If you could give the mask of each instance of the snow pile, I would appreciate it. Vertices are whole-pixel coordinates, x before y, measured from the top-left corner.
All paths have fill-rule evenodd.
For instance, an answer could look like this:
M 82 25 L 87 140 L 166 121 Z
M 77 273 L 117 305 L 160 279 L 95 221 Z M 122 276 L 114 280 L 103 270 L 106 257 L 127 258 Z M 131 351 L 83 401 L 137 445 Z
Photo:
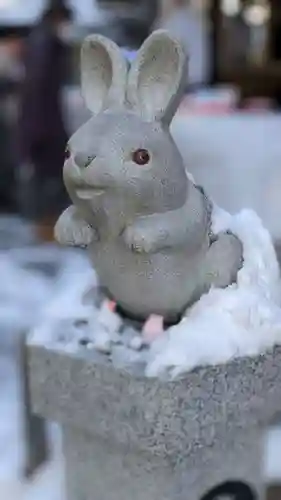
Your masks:
M 44 312 L 52 301 L 53 297 L 56 297 L 57 306 L 60 307 L 60 316 L 64 313 L 69 315 L 69 299 L 74 303 L 79 303 L 81 294 L 81 287 L 85 287 L 84 280 L 80 277 L 90 275 L 93 282 L 92 272 L 86 256 L 75 250 L 61 249 L 54 245 L 38 246 L 5 250 L 0 251 L 0 323 L 1 329 L 0 346 L 7 345 L 14 341 L 14 333 L 27 331 L 45 318 Z M 76 282 L 80 291 L 79 296 L 74 295 L 76 288 Z
M 226 289 L 212 289 L 187 311 L 186 315 L 179 324 L 167 330 L 148 346 L 140 340 L 140 334 L 131 326 L 122 325 L 121 331 L 113 318 L 103 316 L 100 322 L 101 311 L 82 299 L 95 283 L 95 274 L 86 267 L 82 268 L 78 266 L 76 276 L 72 265 L 72 273 L 61 278 L 59 291 L 44 310 L 42 326 L 34 332 L 31 342 L 50 343 L 57 348 L 72 352 L 82 348 L 102 353 L 111 357 L 111 362 L 120 367 L 125 367 L 131 364 L 142 365 L 145 375 L 174 378 L 200 365 L 226 363 L 238 356 L 253 356 L 263 352 L 277 344 L 281 344 L 281 301 L 279 268 L 274 248 L 269 234 L 256 214 L 249 210 L 244 210 L 233 216 L 215 206 L 213 217 L 213 229 L 215 233 L 220 231 L 229 229 L 242 240 L 244 248 L 244 264 L 239 273 L 237 282 Z
M 50 300 L 51 292 L 51 285 L 49 281 L 37 273 L 28 271 L 12 259 L 10 253 L 2 252 L 0 256 L 0 272 L 1 276 L 0 285 L 0 318 L 1 330 L 4 334 L 7 331 L 21 329 L 22 331 L 31 326 L 38 317 L 38 312 L 46 300 Z
M 258 216 L 250 210 L 244 210 L 233 216 L 216 207 L 213 214 L 213 232 L 229 229 L 242 240 L 244 248 L 244 264 L 238 275 L 237 283 L 230 286 L 226 289 L 212 289 L 193 306 L 179 325 L 171 328 L 152 345 L 146 372 L 147 376 L 159 376 L 168 370 L 172 378 L 199 365 L 226 363 L 238 356 L 254 356 L 281 342 L 281 319 L 279 268 L 273 245 L 269 233 L 264 228 Z

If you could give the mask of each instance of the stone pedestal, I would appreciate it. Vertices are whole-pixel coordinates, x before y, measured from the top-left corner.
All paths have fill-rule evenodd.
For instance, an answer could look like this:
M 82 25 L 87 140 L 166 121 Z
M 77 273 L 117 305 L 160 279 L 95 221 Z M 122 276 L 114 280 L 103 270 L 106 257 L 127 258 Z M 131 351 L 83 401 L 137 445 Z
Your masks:
M 36 414 L 60 423 L 62 427 L 66 468 L 67 500 L 187 500 L 199 500 L 214 487 L 229 481 L 238 481 L 246 484 L 263 500 L 264 488 L 262 481 L 262 444 L 263 430 L 278 414 L 281 408 L 281 347 L 267 354 L 253 359 L 239 359 L 225 366 L 200 368 L 186 375 L 184 379 L 173 382 L 166 382 L 134 376 L 130 373 L 116 370 L 106 357 L 99 357 L 87 350 L 72 354 L 56 351 L 45 345 L 30 344 L 28 350 L 30 377 L 30 387 L 33 410 Z M 236 496 L 242 500 L 250 500 L 251 496 Z

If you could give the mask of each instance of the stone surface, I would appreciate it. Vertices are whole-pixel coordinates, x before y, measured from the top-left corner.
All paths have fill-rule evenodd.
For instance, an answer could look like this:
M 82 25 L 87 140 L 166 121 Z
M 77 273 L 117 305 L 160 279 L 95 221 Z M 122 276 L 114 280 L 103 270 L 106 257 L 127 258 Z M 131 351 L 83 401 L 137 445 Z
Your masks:
M 219 234 L 211 247 L 211 219 L 212 205 L 205 194 L 188 179 L 183 159 L 169 132 L 169 125 L 176 112 L 184 91 L 187 58 L 183 47 L 168 31 L 157 30 L 148 37 L 129 68 L 119 48 L 110 40 L 99 35 L 88 36 L 82 47 L 81 75 L 82 91 L 86 104 L 94 116 L 71 137 L 68 144 L 63 172 L 65 185 L 73 205 L 64 211 L 56 224 L 55 235 L 60 244 L 88 247 L 90 256 L 102 286 L 108 290 L 108 294 L 128 313 L 144 321 L 152 314 L 157 314 L 172 322 L 212 286 L 224 287 L 235 281 L 242 262 L 242 246 L 239 240 L 228 234 Z
M 67 426 L 64 430 L 64 448 L 67 470 L 68 500 L 82 499 L 89 500 L 93 499 L 93 491 L 97 500 L 116 500 L 133 497 L 139 500 L 157 500 L 161 498 L 166 500 L 179 499 L 198 500 L 212 488 L 228 479 L 239 479 L 252 487 L 253 491 L 264 492 L 260 472 L 260 447 L 259 436 L 256 432 L 250 433 L 242 433 L 238 436 L 236 441 L 226 447 L 214 446 L 201 451 L 200 460 L 195 462 L 180 456 L 177 464 L 172 464 L 169 460 L 154 455 L 143 453 L 135 453 L 125 448 L 115 446 L 111 443 L 102 441 L 97 437 L 93 440 L 89 434 Z
M 29 378 L 28 355 L 26 343 L 26 334 L 22 334 L 19 338 L 18 345 L 18 360 L 20 376 L 19 380 L 21 388 L 22 408 L 22 422 L 26 446 L 26 454 L 23 475 L 28 478 L 34 475 L 37 470 L 49 460 L 50 456 L 47 427 L 45 420 L 41 417 L 33 414 L 31 410 L 29 386 Z
M 56 352 L 39 345 L 29 345 L 30 386 L 34 412 L 62 424 L 67 470 L 68 498 L 72 500 L 91 500 L 94 491 L 96 500 L 130 498 L 133 491 L 138 500 L 148 498 L 185 499 L 188 490 L 188 500 L 197 500 L 208 490 L 226 480 L 242 480 L 253 486 L 263 496 L 262 473 L 262 432 L 280 412 L 281 390 L 281 348 L 254 359 L 239 359 L 226 366 L 199 368 L 181 380 L 167 383 L 158 380 L 135 377 L 128 373 L 114 369 L 105 359 L 82 351 L 78 356 Z

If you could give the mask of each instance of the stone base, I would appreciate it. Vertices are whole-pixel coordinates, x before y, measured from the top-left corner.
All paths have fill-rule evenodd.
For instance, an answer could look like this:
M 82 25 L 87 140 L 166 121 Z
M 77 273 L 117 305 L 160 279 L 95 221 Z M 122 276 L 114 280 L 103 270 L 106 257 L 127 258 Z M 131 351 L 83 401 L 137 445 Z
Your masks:
M 126 499 L 143 500 L 210 500 L 218 497 L 204 495 L 222 483 L 230 481 L 238 481 L 244 483 L 263 500 L 264 496 L 264 487 L 262 483 L 262 447 L 263 430 L 280 414 L 281 400 L 281 349 L 277 348 L 268 354 L 251 359 L 243 358 L 224 366 L 199 368 L 178 381 L 165 383 L 158 380 L 133 376 L 129 373 L 115 369 L 107 358 L 95 356 L 94 352 L 84 351 L 74 354 L 58 352 L 40 345 L 29 345 L 30 388 L 34 413 L 61 423 L 63 431 L 68 500 L 122 500 Z M 235 500 L 252 500 L 256 496 L 240 495 Z
M 182 459 L 179 455 L 177 464 L 172 464 L 168 459 L 153 456 L 143 453 L 135 453 L 127 449 L 93 437 L 88 433 L 69 427 L 63 429 L 64 437 L 64 454 L 66 458 L 66 474 L 67 500 L 122 500 L 126 499 L 143 500 L 200 500 L 214 488 L 226 482 L 237 481 L 245 483 L 260 500 L 265 499 L 265 489 L 262 483 L 261 464 L 260 434 L 256 432 L 237 436 L 236 442 L 211 447 L 204 450 L 200 459 L 194 462 L 188 458 Z M 247 498 L 240 500 L 252 500 Z

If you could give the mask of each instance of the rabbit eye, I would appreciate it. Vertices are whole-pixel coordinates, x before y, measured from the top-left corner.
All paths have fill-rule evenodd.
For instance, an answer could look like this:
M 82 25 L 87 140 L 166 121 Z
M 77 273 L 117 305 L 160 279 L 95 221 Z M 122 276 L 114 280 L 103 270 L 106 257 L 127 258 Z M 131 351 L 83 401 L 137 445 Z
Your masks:
M 65 150 L 65 158 L 68 159 L 71 157 L 71 152 L 69 146 L 67 146 Z
M 142 166 L 148 164 L 150 160 L 150 156 L 149 152 L 145 149 L 137 149 L 137 150 L 133 152 L 132 157 L 133 161 L 137 164 Z

